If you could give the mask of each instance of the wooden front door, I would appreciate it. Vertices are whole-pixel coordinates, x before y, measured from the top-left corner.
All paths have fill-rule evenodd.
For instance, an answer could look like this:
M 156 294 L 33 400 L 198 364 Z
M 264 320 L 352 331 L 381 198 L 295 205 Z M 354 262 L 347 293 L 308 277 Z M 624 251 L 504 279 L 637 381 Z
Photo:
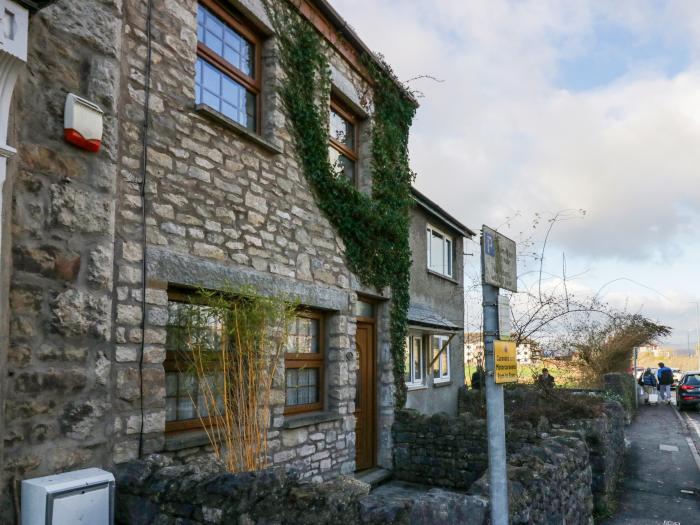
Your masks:
M 357 373 L 356 408 L 355 414 L 356 418 L 356 470 L 363 470 L 375 466 L 375 400 L 374 353 L 374 324 L 370 322 L 358 321 L 357 326 L 356 342 L 359 359 L 359 365 Z

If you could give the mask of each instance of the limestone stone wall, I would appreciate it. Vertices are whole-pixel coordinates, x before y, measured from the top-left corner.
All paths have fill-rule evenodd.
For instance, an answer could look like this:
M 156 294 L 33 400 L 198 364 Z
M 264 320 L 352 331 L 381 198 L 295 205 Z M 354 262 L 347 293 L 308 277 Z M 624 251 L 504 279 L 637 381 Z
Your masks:
M 444 414 L 437 414 L 426 416 L 413 409 L 407 409 L 397 412 L 394 424 L 394 475 L 396 479 L 416 483 L 423 483 L 447 488 L 468 489 L 484 472 L 488 467 L 488 456 L 485 421 L 468 416 L 450 417 Z
M 509 522 L 513 524 L 533 525 L 550 524 L 593 525 L 593 499 L 591 489 L 591 472 L 587 447 L 584 441 L 577 437 L 548 436 L 536 444 L 527 444 L 508 458 Z M 469 489 L 469 494 L 488 498 L 489 494 L 488 472 Z
M 149 525 L 156 523 L 222 524 L 227 523 L 266 523 L 318 525 L 335 523 L 360 524 L 358 500 L 369 492 L 369 485 L 345 476 L 320 484 L 301 483 L 294 472 L 279 468 L 233 474 L 224 472 L 211 462 L 194 462 L 187 465 L 175 464 L 167 458 L 155 455 L 143 461 L 133 461 L 117 468 L 116 523 L 122 525 Z
M 596 511 L 603 513 L 613 504 L 615 491 L 624 460 L 625 448 L 624 426 L 629 415 L 621 403 L 614 401 L 607 401 L 602 404 L 602 410 L 599 416 L 592 418 L 569 419 L 564 422 L 553 423 L 542 417 L 531 431 L 526 430 L 528 425 L 507 423 L 508 441 L 509 450 L 513 450 L 519 442 L 526 441 L 535 443 L 544 435 L 572 436 L 585 441 L 588 447 L 592 478 L 592 489 Z M 533 406 L 543 401 L 536 390 L 524 387 L 504 389 L 506 406 Z M 459 393 L 458 404 L 460 414 L 479 414 L 483 412 L 483 392 L 463 389 Z M 602 401 L 603 391 L 577 390 L 561 389 L 568 394 L 572 393 L 582 396 L 595 396 L 596 401 Z M 616 379 L 624 384 L 628 383 L 627 378 Z M 617 378 L 620 374 L 609 374 Z
M 526 422 L 507 422 L 508 472 L 510 483 L 511 523 L 591 523 L 593 511 L 602 512 L 610 509 L 624 456 L 624 410 L 618 402 L 605 402 L 601 416 L 591 419 L 572 419 L 564 423 L 552 424 L 542 417 L 536 426 Z M 474 405 L 478 403 L 479 392 L 463 391 L 460 396 L 460 409 L 469 409 L 455 418 L 440 414 L 425 416 L 414 410 L 402 410 L 397 413 L 394 425 L 395 464 L 394 471 L 395 478 L 408 482 L 429 484 L 447 488 L 467 490 L 473 495 L 488 497 L 488 451 L 485 420 L 474 417 Z M 521 389 L 516 392 L 507 391 L 506 403 L 513 394 L 523 398 L 537 393 Z
M 575 434 L 585 440 L 588 446 L 592 477 L 592 488 L 595 509 L 598 513 L 603 514 L 610 510 L 614 504 L 617 485 L 624 461 L 625 445 L 624 428 L 626 415 L 622 406 L 616 402 L 606 402 L 605 411 L 599 418 L 587 420 L 573 421 L 566 426 L 558 425 L 552 425 L 551 432 L 561 435 L 570 435 Z
M 14 517 L 12 501 L 16 480 L 88 465 L 109 465 L 112 435 L 112 388 L 113 248 L 115 240 L 116 183 L 121 131 L 117 121 L 121 97 L 121 76 L 122 36 L 121 1 L 74 2 L 62 0 L 33 16 L 30 22 L 27 65 L 14 91 L 11 127 L 18 152 L 8 167 L 8 177 L 12 179 L 11 213 L 12 227 L 9 340 L 5 399 L 5 416 L 0 428 L 6 451 L 0 475 L 0 523 L 11 523 Z M 93 100 L 105 110 L 103 144 L 99 154 L 88 154 L 63 142 L 63 107 L 69 91 Z
M 194 107 L 194 68 L 196 57 L 196 1 L 188 0 L 154 5 L 146 203 L 147 227 L 147 286 L 146 331 L 140 333 L 142 274 L 140 172 L 144 87 L 143 74 L 125 74 L 121 132 L 124 138 L 118 184 L 115 298 L 115 463 L 135 458 L 138 454 L 141 404 L 138 385 L 141 337 L 145 337 L 144 371 L 145 453 L 189 445 L 193 442 L 165 436 L 163 363 L 168 286 L 181 285 L 214 289 L 251 283 L 270 293 L 290 293 L 305 305 L 326 311 L 326 411 L 315 418 L 290 421 L 284 414 L 283 363 L 279 368 L 272 398 L 273 414 L 269 436 L 271 463 L 304 466 L 304 476 L 323 478 L 354 470 L 355 322 L 352 314 L 355 298 L 352 276 L 345 263 L 343 243 L 319 209 L 296 158 L 286 117 L 273 87 L 282 76 L 273 37 L 267 37 L 263 43 L 262 80 L 262 130 L 258 139 Z M 123 71 L 143 72 L 145 68 L 144 2 L 124 1 L 125 37 Z M 355 72 L 329 48 L 329 56 L 336 70 L 354 90 L 367 89 Z M 248 2 L 258 7 L 246 11 L 263 33 L 271 31 L 260 2 Z
M 9 174 L 14 180 L 7 400 L 2 430 L 5 449 L 1 497 L 10 499 L 12 480 L 88 466 L 109 468 L 145 453 L 162 450 L 181 459 L 208 450 L 202 436 L 165 436 L 164 369 L 168 287 L 175 285 L 215 289 L 252 283 L 265 293 L 287 293 L 324 312 L 326 325 L 325 411 L 310 418 L 285 418 L 282 368 L 276 378 L 269 436 L 271 464 L 300 467 L 303 476 L 318 480 L 353 471 L 355 454 L 354 411 L 356 365 L 354 306 L 358 290 L 377 298 L 379 462 L 390 465 L 393 386 L 387 336 L 388 306 L 383 292 L 363 289 L 346 266 L 343 242 L 320 211 L 296 158 L 286 117 L 273 87 L 282 76 L 272 32 L 259 0 L 233 1 L 263 35 L 261 136 L 254 137 L 195 107 L 196 0 L 153 2 L 151 75 L 147 137 L 143 135 L 146 88 L 146 2 L 139 0 L 58 1 L 31 19 L 29 67 L 15 90 L 14 127 L 19 151 Z M 68 91 L 92 100 L 106 111 L 102 150 L 93 156 L 62 141 L 63 107 Z M 371 102 L 371 90 L 361 77 L 332 47 L 327 47 L 336 90 L 361 114 L 360 99 Z M 369 119 L 361 123 L 360 188 L 369 188 Z M 141 197 L 143 143 L 148 146 L 145 199 Z M 0 508 L 12 512 L 5 498 Z M 147 243 L 143 246 L 143 213 Z

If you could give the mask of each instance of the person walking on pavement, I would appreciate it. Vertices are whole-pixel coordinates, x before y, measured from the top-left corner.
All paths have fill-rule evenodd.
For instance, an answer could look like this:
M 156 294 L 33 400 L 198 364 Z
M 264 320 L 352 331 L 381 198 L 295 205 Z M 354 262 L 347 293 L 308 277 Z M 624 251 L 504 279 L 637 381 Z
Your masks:
M 673 381 L 673 373 L 670 368 L 665 366 L 663 362 L 658 363 L 659 368 L 657 374 L 658 381 L 661 401 L 665 401 L 669 405 L 671 401 L 670 388 Z
M 643 388 L 644 394 L 645 404 L 649 404 L 649 398 L 650 394 L 655 393 L 657 389 L 658 383 L 656 376 L 655 377 L 650 367 L 646 369 L 640 376 L 638 380 L 638 384 Z

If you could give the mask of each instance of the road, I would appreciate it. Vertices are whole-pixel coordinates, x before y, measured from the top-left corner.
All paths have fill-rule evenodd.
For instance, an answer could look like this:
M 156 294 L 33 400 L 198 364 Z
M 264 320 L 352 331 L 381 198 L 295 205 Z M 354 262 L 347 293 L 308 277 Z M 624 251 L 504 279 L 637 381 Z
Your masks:
M 678 412 L 674 406 L 662 405 L 649 407 L 642 406 L 632 425 L 625 430 L 630 446 L 625 464 L 624 478 L 621 483 L 618 510 L 612 518 L 602 521 L 600 525 L 700 525 L 700 425 L 700 412 Z

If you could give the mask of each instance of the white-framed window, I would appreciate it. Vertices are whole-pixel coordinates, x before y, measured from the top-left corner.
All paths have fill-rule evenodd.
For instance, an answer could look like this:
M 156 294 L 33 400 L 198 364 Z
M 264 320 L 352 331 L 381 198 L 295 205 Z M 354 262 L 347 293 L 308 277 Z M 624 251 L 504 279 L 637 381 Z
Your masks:
M 450 381 L 450 350 L 447 344 L 449 340 L 449 336 L 443 335 L 432 335 L 431 340 L 432 355 L 431 360 L 434 360 L 433 365 L 433 381 L 436 383 Z M 445 348 L 441 353 L 444 346 Z
M 410 335 L 406 338 L 405 361 L 405 381 L 408 386 L 422 386 L 425 384 L 426 372 L 425 353 L 423 349 L 422 337 L 414 335 Z
M 449 236 L 432 226 L 427 225 L 427 261 L 428 269 L 432 271 L 449 277 L 453 277 L 453 239 Z

